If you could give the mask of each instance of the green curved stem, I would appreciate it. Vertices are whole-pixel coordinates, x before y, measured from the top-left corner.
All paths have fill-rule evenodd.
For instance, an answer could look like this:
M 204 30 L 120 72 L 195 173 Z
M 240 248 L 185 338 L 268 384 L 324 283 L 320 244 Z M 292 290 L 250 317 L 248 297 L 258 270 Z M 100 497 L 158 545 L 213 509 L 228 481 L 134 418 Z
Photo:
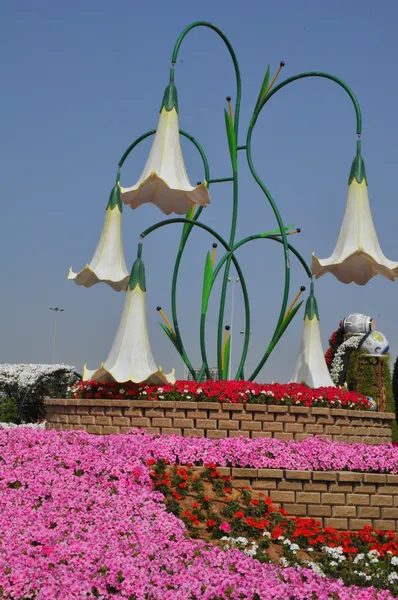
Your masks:
M 249 326 L 247 331 L 250 331 L 250 313 L 249 300 L 246 283 L 239 263 L 235 256 L 231 253 L 231 249 L 229 245 L 219 234 L 206 224 L 191 219 L 179 218 L 173 218 L 168 220 L 160 222 L 148 228 L 143 232 L 141 233 L 140 238 L 142 239 L 154 231 L 166 225 L 180 223 L 199 227 L 205 230 L 215 237 L 222 245 L 228 253 L 228 259 L 232 261 L 239 276 L 244 298 L 246 319 Z M 202 319 L 201 322 L 201 348 L 202 360 L 205 366 L 206 371 L 209 375 L 204 336 L 202 332 Z
M 285 266 L 285 287 L 279 319 L 270 343 L 265 353 L 260 362 L 248 380 L 253 380 L 261 370 L 272 351 L 274 339 L 277 337 L 279 328 L 286 312 L 288 294 L 290 285 L 290 265 L 288 251 L 289 249 L 280 214 L 270 193 L 258 175 L 253 165 L 251 153 L 251 143 L 253 128 L 262 109 L 272 96 L 278 91 L 290 83 L 304 78 L 315 77 L 325 78 L 333 81 L 343 88 L 349 96 L 354 106 L 356 117 L 356 132 L 360 137 L 362 130 L 362 119 L 360 107 L 357 99 L 355 95 L 346 83 L 340 79 L 327 73 L 319 72 L 300 73 L 283 81 L 272 90 L 261 100 L 252 117 L 247 136 L 246 149 L 248 164 L 254 178 L 265 194 L 272 208 L 281 231 L 281 242 L 284 246 Z
M 251 144 L 253 129 L 256 121 L 255 117 L 256 113 L 255 113 L 249 126 L 246 143 L 246 152 L 249 168 L 255 180 L 267 198 L 276 218 L 281 234 L 281 242 L 283 245 L 284 251 L 285 273 L 285 282 L 281 308 L 277 323 L 272 338 L 272 342 L 277 334 L 286 312 L 290 286 L 290 269 L 289 246 L 286 235 L 281 216 L 274 200 L 273 199 L 271 194 L 257 173 L 252 160 L 251 148 Z M 254 379 L 265 363 L 268 357 L 267 358 L 265 353 L 259 364 L 249 379 L 250 380 Z
M 217 276 L 228 258 L 242 246 L 251 241 L 259 239 L 270 239 L 282 243 L 282 240 L 271 232 L 268 233 L 256 234 L 247 237 L 236 243 L 232 249 L 222 257 L 214 271 L 209 294 L 210 295 Z M 243 375 L 243 371 L 247 356 L 250 337 L 250 328 L 245 331 L 244 345 L 241 358 L 235 378 L 237 380 Z M 299 260 L 310 279 L 312 279 L 311 269 L 298 251 L 290 244 L 288 244 L 288 248 Z M 204 319 L 203 326 L 201 320 L 201 335 L 204 340 L 205 332 L 205 320 L 207 315 L 207 311 L 202 317 Z M 205 364 L 203 364 L 201 374 L 202 376 L 205 368 Z M 250 313 L 248 317 L 250 322 Z
M 234 123 L 235 131 L 237 132 L 239 123 L 239 119 L 241 98 L 241 76 L 238 61 L 234 49 L 226 36 L 221 30 L 210 22 L 202 21 L 197 21 L 192 23 L 184 29 L 178 38 L 175 44 L 172 55 L 172 62 L 173 66 L 176 64 L 179 50 L 183 40 L 190 31 L 197 27 L 204 27 L 209 28 L 218 34 L 224 42 L 228 49 L 234 65 L 237 87 L 237 93 L 235 105 L 235 116 Z
M 179 347 L 182 358 L 194 378 L 196 378 L 195 372 L 191 364 L 187 355 L 182 341 L 177 318 L 176 297 L 176 289 L 179 269 L 183 251 L 192 228 L 190 226 L 181 242 L 179 252 L 178 252 L 174 268 L 172 282 L 172 298 L 171 296 L 173 326 L 176 336 L 176 341 Z M 179 132 L 193 143 L 199 152 L 202 159 L 205 175 L 205 179 L 207 182 L 210 178 L 208 159 L 202 147 L 194 137 L 180 128 Z M 125 151 L 118 164 L 119 170 L 121 169 L 124 163 L 134 148 L 141 142 L 150 136 L 156 133 L 156 129 L 145 133 L 135 140 Z M 197 220 L 202 210 L 200 206 L 193 219 Z
M 361 136 L 362 131 L 362 119 L 360 105 L 355 95 L 349 86 L 344 81 L 337 77 L 323 72 L 306 72 L 291 77 L 283 81 L 279 84 L 267 94 L 258 107 L 257 117 L 263 107 L 275 93 L 290 83 L 302 79 L 312 77 L 316 77 L 328 79 L 336 83 L 344 89 L 350 98 L 354 106 L 357 124 L 356 133 Z
M 197 27 L 206 27 L 214 31 L 219 35 L 226 45 L 232 59 L 235 71 L 237 89 L 235 107 L 234 124 L 234 128 L 236 139 L 238 139 L 239 119 L 240 114 L 241 92 L 241 76 L 238 61 L 234 50 L 229 40 L 221 30 L 210 22 L 202 21 L 198 21 L 192 23 L 184 29 L 178 38 L 175 45 L 172 56 L 172 65 L 176 65 L 179 50 L 183 40 L 188 33 L 193 29 Z M 222 379 L 222 349 L 223 323 L 229 272 L 230 271 L 231 259 L 229 259 L 226 264 L 223 280 L 220 303 L 218 323 L 217 344 L 217 360 L 218 364 L 219 378 Z M 238 175 L 236 171 L 233 172 L 233 203 L 232 218 L 229 245 L 233 245 L 235 239 L 238 209 Z

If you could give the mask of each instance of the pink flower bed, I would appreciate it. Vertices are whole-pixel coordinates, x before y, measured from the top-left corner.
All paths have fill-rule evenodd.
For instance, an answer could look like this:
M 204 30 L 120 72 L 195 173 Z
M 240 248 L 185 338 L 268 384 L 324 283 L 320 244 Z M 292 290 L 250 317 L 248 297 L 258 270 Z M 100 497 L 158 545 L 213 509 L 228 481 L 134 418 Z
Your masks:
M 166 459 L 171 463 L 190 464 L 198 464 L 213 463 L 219 466 L 224 466 L 302 470 L 341 470 L 388 473 L 394 474 L 398 473 L 398 448 L 394 444 L 374 446 L 357 443 L 353 444 L 333 441 L 318 437 L 308 438 L 302 442 L 278 440 L 273 438 L 264 438 L 250 439 L 241 437 L 220 439 L 212 439 L 199 437 L 187 438 L 176 435 L 147 434 L 145 430 L 135 430 L 130 434 L 131 444 L 138 443 L 145 458 Z
M 167 436 L 156 439 L 143 433 L 113 436 L 91 436 L 83 432 L 54 432 L 20 428 L 0 431 L 0 598 L 17 600 L 71 600 L 124 598 L 130 600 L 217 600 L 245 598 L 255 600 L 350 600 L 392 600 L 390 592 L 345 587 L 337 580 L 324 579 L 307 569 L 282 568 L 274 565 L 262 564 L 237 550 L 225 551 L 199 540 L 186 539 L 184 524 L 165 510 L 161 494 L 152 490 L 149 469 L 142 461 L 158 452 L 173 454 L 172 444 L 177 449 L 177 438 L 172 438 L 169 447 L 166 443 Z M 180 440 L 190 442 L 195 448 L 195 440 Z

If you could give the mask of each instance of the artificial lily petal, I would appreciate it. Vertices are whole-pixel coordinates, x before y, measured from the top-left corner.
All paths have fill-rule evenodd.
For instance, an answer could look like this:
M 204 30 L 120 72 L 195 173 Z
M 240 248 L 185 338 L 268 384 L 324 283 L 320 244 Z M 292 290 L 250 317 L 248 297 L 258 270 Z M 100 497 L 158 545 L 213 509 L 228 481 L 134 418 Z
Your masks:
M 317 303 L 313 291 L 313 284 L 311 284 L 311 293 L 306 305 L 303 334 L 298 358 L 291 382 L 300 383 L 304 382 L 307 385 L 313 388 L 324 387 L 336 387 L 331 377 L 325 361 L 321 341 Z
M 312 272 L 317 279 L 327 272 L 334 274 L 338 280 L 347 284 L 353 282 L 363 286 L 378 273 L 393 281 L 398 275 L 398 262 L 394 262 L 387 259 L 382 252 L 375 229 L 370 209 L 366 177 L 364 173 L 362 178 L 353 177 L 349 185 L 348 196 L 343 221 L 335 250 L 328 259 L 318 259 L 313 253 L 312 260 Z
M 82 285 L 86 287 L 90 287 L 98 283 L 103 282 L 107 284 L 117 291 L 125 290 L 128 284 L 129 276 L 124 257 L 121 235 L 121 216 L 122 206 L 120 202 L 112 206 L 110 201 L 106 210 L 105 223 L 101 234 L 100 239 L 91 262 L 84 267 L 80 272 L 74 273 L 72 269 L 69 270 L 68 279 L 74 280 L 77 285 Z
M 134 186 L 127 188 L 120 187 L 122 201 L 126 204 L 130 204 L 133 209 L 145 203 L 152 203 L 159 207 L 162 212 L 166 214 L 174 213 L 184 215 L 196 204 L 206 206 L 210 200 L 206 182 L 194 187 L 190 183 L 186 171 L 181 149 L 178 121 L 178 114 L 177 93 L 174 84 L 170 84 L 166 90 L 160 114 L 158 125 L 152 147 L 144 169 L 138 181 Z M 173 101 L 168 102 L 172 95 Z
M 117 333 L 108 357 L 98 370 L 91 371 L 84 366 L 83 381 L 91 380 L 102 382 L 107 381 L 143 383 L 161 384 L 175 382 L 174 370 L 169 374 L 164 374 L 161 368 L 156 366 L 151 349 L 147 330 L 145 296 L 145 279 L 143 263 L 139 257 L 135 263 L 131 274 L 122 315 Z

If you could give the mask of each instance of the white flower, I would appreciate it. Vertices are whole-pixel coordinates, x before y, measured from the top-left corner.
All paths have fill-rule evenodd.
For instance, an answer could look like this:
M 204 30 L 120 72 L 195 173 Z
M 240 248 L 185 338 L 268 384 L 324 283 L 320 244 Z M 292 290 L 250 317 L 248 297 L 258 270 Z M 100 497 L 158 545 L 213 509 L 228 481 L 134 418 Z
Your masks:
M 391 559 L 391 565 L 395 566 L 398 565 L 398 558 L 397 556 L 393 556 Z
M 133 266 L 126 294 L 125 304 L 117 333 L 107 359 L 97 370 L 89 371 L 84 367 L 83 380 L 108 381 L 116 381 L 120 383 L 131 381 L 137 383 L 147 382 L 152 383 L 175 383 L 174 371 L 168 375 L 164 374 L 161 368 L 156 366 L 151 349 L 147 330 L 146 317 L 145 294 L 146 289 L 144 264 L 139 256 Z
M 157 128 L 152 147 L 143 171 L 137 183 L 129 188 L 121 188 L 121 196 L 124 203 L 136 208 L 145 203 L 151 203 L 156 205 L 166 214 L 174 213 L 179 214 L 185 214 L 196 204 L 206 206 L 210 200 L 206 182 L 195 187 L 190 184 L 185 167 L 180 144 L 178 117 L 178 107 L 177 90 L 172 80 L 165 92 L 162 104 Z
M 360 285 L 365 285 L 375 274 L 380 274 L 391 280 L 398 276 L 398 262 L 394 262 L 387 259 L 382 252 L 375 229 L 370 209 L 365 168 L 358 144 L 358 152 L 352 166 L 349 181 L 348 196 L 343 221 L 335 250 L 328 259 L 317 259 L 313 253 L 312 264 L 312 272 L 317 278 L 328 272 L 334 274 L 338 280 L 344 283 L 354 282 Z
M 398 579 L 398 574 L 397 572 L 393 572 L 388 575 L 388 580 L 390 584 Z
M 119 392 L 120 394 L 124 394 L 125 392 L 125 390 L 124 389 L 120 389 Z
M 304 382 L 309 386 L 314 388 L 323 387 L 333 387 L 334 385 L 329 373 L 325 360 L 322 348 L 319 324 L 319 319 L 317 303 L 314 294 L 314 286 L 311 282 L 311 288 L 310 295 L 307 301 L 304 319 L 304 326 L 299 354 L 294 372 L 290 381 L 298 383 Z
M 281 557 L 279 560 L 279 562 L 283 567 L 287 567 L 289 564 L 289 563 L 285 557 Z
M 101 236 L 91 262 L 84 267 L 80 272 L 74 273 L 70 267 L 68 279 L 74 280 L 77 285 L 82 285 L 86 287 L 90 287 L 100 282 L 106 283 L 116 291 L 125 290 L 129 279 L 129 274 L 125 263 L 121 235 L 121 223 L 122 205 L 119 196 L 119 190 L 117 183 L 111 193 L 110 199 L 106 210 L 105 221 Z

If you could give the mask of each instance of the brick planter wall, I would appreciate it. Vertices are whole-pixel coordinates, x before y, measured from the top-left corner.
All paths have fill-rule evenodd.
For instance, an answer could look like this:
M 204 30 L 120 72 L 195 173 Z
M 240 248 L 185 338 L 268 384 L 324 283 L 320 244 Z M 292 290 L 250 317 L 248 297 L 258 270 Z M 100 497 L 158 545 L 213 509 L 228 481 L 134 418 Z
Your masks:
M 224 475 L 234 475 L 232 485 L 236 488 L 248 486 L 262 491 L 271 497 L 276 506 L 282 505 L 290 516 L 312 517 L 322 522 L 323 526 L 327 526 L 342 530 L 358 530 L 368 525 L 378 529 L 398 531 L 398 475 L 368 473 L 341 471 L 295 471 L 276 469 L 232 468 L 221 468 L 216 469 Z
M 396 415 L 389 413 L 335 409 L 277 406 L 254 404 L 224 404 L 208 402 L 182 402 L 128 400 L 47 399 L 45 403 L 46 409 L 47 428 L 59 430 L 80 429 L 96 434 L 110 434 L 125 433 L 134 428 L 143 428 L 152 433 L 163 433 L 219 438 L 243 436 L 252 438 L 263 437 L 300 441 L 315 435 L 322 436 L 336 441 L 359 442 L 370 444 L 390 443 L 391 439 L 391 425 Z

